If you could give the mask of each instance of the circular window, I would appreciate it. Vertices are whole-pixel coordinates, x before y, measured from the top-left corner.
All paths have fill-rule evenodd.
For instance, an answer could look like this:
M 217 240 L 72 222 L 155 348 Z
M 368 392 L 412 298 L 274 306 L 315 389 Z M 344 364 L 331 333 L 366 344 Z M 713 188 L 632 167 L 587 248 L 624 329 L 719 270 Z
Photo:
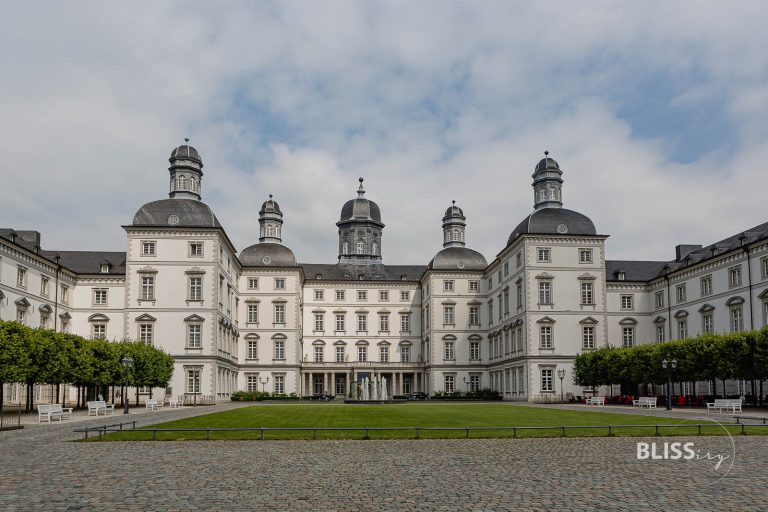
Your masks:
M 168 224 L 171 225 L 176 225 L 180 222 L 180 218 L 176 215 L 170 215 L 168 218 Z
M 266 265 L 271 263 L 271 258 L 268 256 L 264 256 L 262 259 L 262 263 Z
M 463 260 L 459 260 L 456 265 L 457 265 L 457 268 L 462 269 L 465 267 L 465 264 Z
M 559 224 L 556 229 L 557 229 L 557 232 L 561 234 L 565 234 L 568 233 L 568 227 L 564 224 Z

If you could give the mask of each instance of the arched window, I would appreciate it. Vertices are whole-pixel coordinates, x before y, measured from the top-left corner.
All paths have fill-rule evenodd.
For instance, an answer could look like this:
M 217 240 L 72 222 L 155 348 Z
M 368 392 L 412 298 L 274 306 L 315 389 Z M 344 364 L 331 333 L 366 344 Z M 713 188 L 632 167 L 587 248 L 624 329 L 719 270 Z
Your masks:
M 375 243 L 373 243 L 372 246 L 372 252 L 375 256 L 377 253 L 378 249 L 378 245 Z
M 452 236 L 452 240 L 455 241 L 460 241 L 460 232 L 458 228 L 454 228 L 453 231 Z
M 181 175 L 177 177 L 176 182 L 176 190 L 183 190 L 184 188 L 184 183 L 185 177 L 182 175 Z
M 349 244 L 346 240 L 344 243 L 343 241 L 343 247 L 342 251 L 344 254 L 348 254 L 349 252 Z
M 356 253 L 359 254 L 364 254 L 365 252 L 365 245 L 364 241 L 360 240 L 357 242 L 356 249 Z
M 276 237 L 280 237 L 280 227 L 281 226 L 277 225 L 275 227 L 275 235 Z
M 546 196 L 547 194 L 546 189 L 540 189 L 539 194 L 541 202 L 542 201 L 546 200 Z
M 274 226 L 270 224 L 271 225 L 267 225 L 266 231 L 266 235 L 269 237 L 275 236 L 274 235 Z

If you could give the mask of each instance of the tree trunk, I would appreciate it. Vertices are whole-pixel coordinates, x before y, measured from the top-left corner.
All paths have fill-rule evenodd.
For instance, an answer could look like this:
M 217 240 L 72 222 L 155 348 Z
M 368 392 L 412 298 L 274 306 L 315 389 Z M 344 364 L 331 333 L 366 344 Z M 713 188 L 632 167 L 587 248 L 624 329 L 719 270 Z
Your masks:
M 59 402 L 60 397 L 61 399 L 61 404 L 63 408 L 65 405 L 65 401 L 63 397 L 61 397 L 60 392 L 60 383 L 57 383 L 56 386 L 56 402 Z
M 760 398 L 759 402 L 761 407 L 763 406 L 763 401 L 764 397 L 763 390 L 763 379 L 761 379 L 759 389 L 760 387 Z
M 111 403 L 114 404 L 115 402 L 115 387 L 113 384 L 111 387 Z
M 726 387 L 726 380 L 724 379 L 722 379 L 723 389 L 723 397 L 721 398 L 727 398 Z
M 1 379 L 0 382 L 0 414 L 2 414 L 4 402 L 4 383 Z

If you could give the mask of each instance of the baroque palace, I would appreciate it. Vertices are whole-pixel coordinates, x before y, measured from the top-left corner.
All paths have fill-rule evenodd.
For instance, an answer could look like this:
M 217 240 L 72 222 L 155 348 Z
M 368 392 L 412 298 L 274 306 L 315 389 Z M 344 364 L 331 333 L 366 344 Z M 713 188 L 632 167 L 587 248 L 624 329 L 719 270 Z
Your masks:
M 534 210 L 512 229 L 502 249 L 491 261 L 465 245 L 466 216 L 453 203 L 442 216 L 443 246 L 426 265 L 386 265 L 383 258 L 384 219 L 378 204 L 366 198 L 361 177 L 357 196 L 342 205 L 338 222 L 338 260 L 337 264 L 298 263 L 292 251 L 282 244 L 283 212 L 271 195 L 259 211 L 260 241 L 238 252 L 209 206 L 201 201 L 203 161 L 195 148 L 184 144 L 170 153 L 170 197 L 144 204 L 126 227 L 127 244 L 124 252 L 58 251 L 43 249 L 39 232 L 0 228 L 0 319 L 112 340 L 133 339 L 158 346 L 175 357 L 175 370 L 167 394 L 197 393 L 225 401 L 236 390 L 260 390 L 307 395 L 324 392 L 346 397 L 352 383 L 367 377 L 387 377 L 391 394 L 448 392 L 493 388 L 507 400 L 538 401 L 561 394 L 584 395 L 586 391 L 572 384 L 572 363 L 576 355 L 608 344 L 626 346 L 688 337 L 707 332 L 729 332 L 762 327 L 768 320 L 768 222 L 709 245 L 678 245 L 672 261 L 607 261 L 606 238 L 586 215 L 563 208 L 561 168 L 547 155 L 533 171 Z M 49 386 L 37 386 L 37 400 L 56 400 Z M 18 401 L 19 385 L 5 385 L 6 402 Z M 711 383 L 699 383 L 685 392 L 712 394 Z M 742 382 L 728 382 L 728 394 L 744 393 Z

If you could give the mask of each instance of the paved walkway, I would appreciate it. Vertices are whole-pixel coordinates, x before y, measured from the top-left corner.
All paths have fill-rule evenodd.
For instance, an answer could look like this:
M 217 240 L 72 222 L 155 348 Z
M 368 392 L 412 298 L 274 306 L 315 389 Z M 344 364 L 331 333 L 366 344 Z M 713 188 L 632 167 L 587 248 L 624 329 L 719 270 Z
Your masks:
M 259 441 L 74 443 L 73 424 L 63 423 L 0 433 L 0 510 L 11 512 L 34 510 L 53 511 L 244 511 L 248 510 L 429 511 L 465 510 L 568 511 L 765 511 L 768 498 L 768 444 L 765 437 L 716 437 L 691 438 L 698 453 L 736 455 L 732 469 L 724 476 L 730 459 L 716 472 L 714 460 L 637 460 L 637 442 L 673 442 L 680 438 L 605 438 L 470 440 L 350 441 Z M 132 415 L 140 425 L 223 410 L 250 404 L 224 404 L 213 407 L 182 409 Z M 103 416 L 75 426 L 104 424 Z

